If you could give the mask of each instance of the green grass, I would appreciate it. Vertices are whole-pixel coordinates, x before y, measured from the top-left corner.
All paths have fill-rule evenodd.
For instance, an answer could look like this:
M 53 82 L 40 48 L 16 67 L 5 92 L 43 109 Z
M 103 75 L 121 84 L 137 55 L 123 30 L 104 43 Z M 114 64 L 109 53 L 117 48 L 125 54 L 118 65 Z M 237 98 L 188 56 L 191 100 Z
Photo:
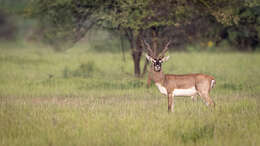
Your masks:
M 18 49 L 6 49 L 0 47 L 0 145 L 6 146 L 25 145 L 48 145 L 52 146 L 77 145 L 152 145 L 207 145 L 232 146 L 259 145 L 260 141 L 260 54 L 234 53 L 170 53 L 171 59 L 163 65 L 164 72 L 180 74 L 201 72 L 215 76 L 217 83 L 211 94 L 217 105 L 215 109 L 207 108 L 200 98 L 194 102 L 188 97 L 176 97 L 175 112 L 168 114 L 167 109 L 167 98 L 159 93 L 155 86 L 146 89 L 146 79 L 136 79 L 133 75 L 133 65 L 129 52 L 125 62 L 122 61 L 122 56 L 118 53 L 98 52 L 75 48 L 62 53 L 58 53 L 51 50 L 42 48 Z

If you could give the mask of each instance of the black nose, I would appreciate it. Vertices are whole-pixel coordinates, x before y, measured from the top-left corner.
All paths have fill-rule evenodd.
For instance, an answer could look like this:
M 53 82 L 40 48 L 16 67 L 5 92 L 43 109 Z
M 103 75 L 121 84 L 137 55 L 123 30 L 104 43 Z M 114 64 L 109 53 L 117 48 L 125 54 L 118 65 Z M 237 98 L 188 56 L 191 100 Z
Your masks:
M 155 72 L 156 71 L 160 71 L 161 67 L 162 66 L 157 65 L 155 66 L 154 67 Z

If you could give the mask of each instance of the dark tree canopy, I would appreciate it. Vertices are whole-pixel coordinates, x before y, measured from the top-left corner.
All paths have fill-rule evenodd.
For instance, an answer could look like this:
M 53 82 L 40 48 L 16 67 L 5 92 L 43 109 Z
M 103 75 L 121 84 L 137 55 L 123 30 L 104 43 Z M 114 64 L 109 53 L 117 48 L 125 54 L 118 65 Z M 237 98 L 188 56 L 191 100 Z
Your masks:
M 191 33 L 186 37 L 188 40 L 191 34 L 195 34 L 197 28 L 193 28 L 193 24 L 202 20 L 206 20 L 206 24 L 215 23 L 214 27 L 219 28 L 219 27 L 239 25 L 240 22 L 238 13 L 241 7 L 248 6 L 252 7 L 258 4 L 255 0 L 248 2 L 245 0 L 189 0 L 164 0 L 162 1 L 154 0 L 73 0 L 32 0 L 26 11 L 29 16 L 40 19 L 42 28 L 42 32 L 46 41 L 57 49 L 60 50 L 71 46 L 81 39 L 93 26 L 97 26 L 117 32 L 124 36 L 129 41 L 135 69 L 135 75 L 140 77 L 140 61 L 143 50 L 143 45 L 142 40 L 146 40 L 151 44 L 153 49 L 157 52 L 169 40 L 177 39 L 176 34 L 180 28 L 188 28 L 184 31 Z M 205 38 L 210 37 L 216 41 L 218 41 L 219 36 L 215 36 L 220 32 L 207 28 L 201 28 L 201 32 Z M 213 31 L 215 35 L 208 33 Z M 171 45 L 175 45 L 174 40 Z

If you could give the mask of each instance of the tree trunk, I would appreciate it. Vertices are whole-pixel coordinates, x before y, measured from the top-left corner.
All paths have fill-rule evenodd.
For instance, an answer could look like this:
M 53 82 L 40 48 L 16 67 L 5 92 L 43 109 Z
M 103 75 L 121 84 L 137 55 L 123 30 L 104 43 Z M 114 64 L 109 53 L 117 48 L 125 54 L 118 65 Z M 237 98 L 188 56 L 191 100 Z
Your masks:
M 122 51 L 123 61 L 124 62 L 126 62 L 125 51 L 124 40 L 122 34 L 120 34 L 120 47 Z
M 138 38 L 136 39 L 132 39 L 131 44 L 132 52 L 132 56 L 134 64 L 134 72 L 136 77 L 140 77 L 141 73 L 140 64 L 142 53 L 142 49 L 140 45 L 139 46 L 139 42 Z
M 141 37 L 140 33 L 138 34 L 133 34 L 135 33 L 131 30 L 127 30 L 127 32 L 126 30 L 127 36 L 129 40 L 132 53 L 132 55 L 134 66 L 134 73 L 136 77 L 140 77 L 141 75 L 140 63 L 142 54 Z
M 141 72 L 140 69 L 140 63 L 142 52 L 138 51 L 133 51 L 132 54 L 133 59 L 134 63 L 134 72 L 136 77 L 140 77 Z
M 154 26 L 152 33 L 152 45 L 155 56 L 156 56 L 157 58 L 160 53 L 159 51 L 160 51 L 158 47 L 158 34 L 159 32 L 157 28 L 155 27 Z
M 141 77 L 145 77 L 143 76 L 145 75 L 147 71 L 147 67 L 149 63 L 150 62 L 146 59 L 145 58 L 145 63 L 143 69 L 143 71 Z

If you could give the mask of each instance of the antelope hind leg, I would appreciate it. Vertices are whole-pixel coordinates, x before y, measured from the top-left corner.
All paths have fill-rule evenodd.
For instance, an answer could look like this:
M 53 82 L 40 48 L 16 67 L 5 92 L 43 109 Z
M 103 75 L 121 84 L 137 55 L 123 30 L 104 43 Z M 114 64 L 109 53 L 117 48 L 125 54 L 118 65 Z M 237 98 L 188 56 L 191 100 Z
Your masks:
M 205 101 L 207 106 L 210 106 L 215 107 L 215 103 L 214 102 L 210 97 L 208 93 L 199 93 L 200 97 Z

